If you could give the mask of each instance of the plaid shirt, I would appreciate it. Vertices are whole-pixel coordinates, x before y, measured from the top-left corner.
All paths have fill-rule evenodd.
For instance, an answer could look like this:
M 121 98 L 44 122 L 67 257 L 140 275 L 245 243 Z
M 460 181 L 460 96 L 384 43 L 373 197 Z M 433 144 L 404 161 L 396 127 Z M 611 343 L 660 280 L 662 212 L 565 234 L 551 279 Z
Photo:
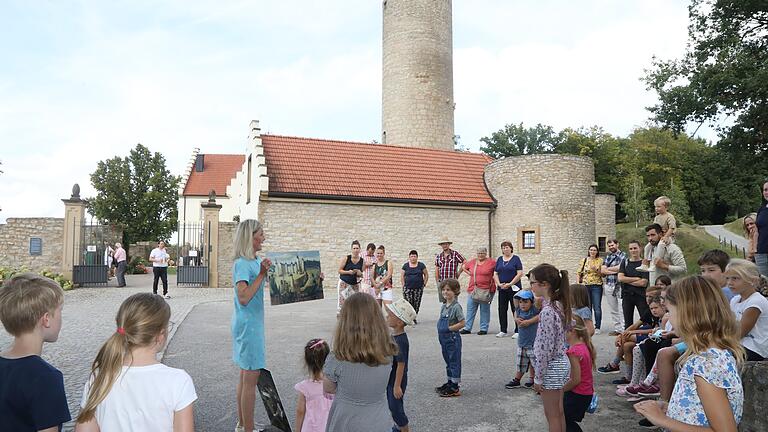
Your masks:
M 459 269 L 461 264 L 465 261 L 465 258 L 457 251 L 450 249 L 449 248 L 450 254 L 446 257 L 443 251 L 436 255 L 435 262 L 435 266 L 438 267 L 438 283 L 443 280 L 456 277 L 457 270 Z
M 626 254 L 622 251 L 619 250 L 615 253 L 609 254 L 605 257 L 604 264 L 607 267 L 612 267 L 620 265 L 626 258 Z M 617 274 L 605 275 L 605 285 L 616 286 L 618 281 Z

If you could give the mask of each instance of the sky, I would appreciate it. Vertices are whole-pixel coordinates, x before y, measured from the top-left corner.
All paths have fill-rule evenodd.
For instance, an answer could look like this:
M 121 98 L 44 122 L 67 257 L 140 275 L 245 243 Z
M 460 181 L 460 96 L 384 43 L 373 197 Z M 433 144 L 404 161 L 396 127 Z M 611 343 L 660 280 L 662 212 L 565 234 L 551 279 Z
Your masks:
M 69 196 L 73 183 L 80 183 L 83 197 L 95 195 L 89 177 L 100 160 L 126 155 L 138 142 L 164 155 L 172 174 L 182 175 L 195 147 L 203 153 L 244 153 L 249 122 L 258 118 L 264 133 L 369 142 L 381 139 L 381 0 L 269 1 L 182 0 L 113 2 L 96 1 L 0 0 L 0 162 L 0 223 L 11 217 L 64 217 L 61 199 Z M 640 80 L 654 55 L 663 59 L 681 57 L 687 40 L 687 0 L 458 0 L 453 2 L 455 131 L 462 146 L 478 152 L 481 139 L 509 123 L 546 124 L 558 128 L 599 125 L 611 134 L 624 135 L 647 122 L 655 97 Z M 713 130 L 703 127 L 697 136 L 715 140 Z

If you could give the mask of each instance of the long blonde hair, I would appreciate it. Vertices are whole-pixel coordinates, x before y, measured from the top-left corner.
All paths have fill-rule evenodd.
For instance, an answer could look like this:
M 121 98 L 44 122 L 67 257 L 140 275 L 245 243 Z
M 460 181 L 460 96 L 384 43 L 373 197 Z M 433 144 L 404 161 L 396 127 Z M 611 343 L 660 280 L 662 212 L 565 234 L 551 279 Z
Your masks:
M 344 303 L 341 309 L 336 328 L 333 344 L 333 351 L 337 359 L 354 363 L 363 363 L 372 367 L 391 363 L 391 357 L 397 353 L 398 349 L 389 331 L 380 308 L 372 296 L 364 293 L 356 293 L 349 297 Z
M 91 372 L 92 380 L 86 404 L 80 412 L 77 418 L 77 423 L 85 423 L 94 417 L 97 406 L 106 398 L 120 373 L 124 362 L 127 358 L 131 358 L 133 349 L 140 347 L 150 346 L 156 343 L 158 336 L 167 331 L 171 312 L 168 304 L 162 297 L 149 293 L 138 293 L 127 298 L 121 305 L 117 313 L 116 320 L 117 330 L 101 347 L 92 365 Z
M 747 219 L 752 219 L 753 222 L 756 222 L 757 217 L 757 213 L 750 213 L 743 217 L 742 222 L 742 227 L 745 234 L 748 235 L 750 234 L 747 225 Z
M 573 315 L 572 321 L 572 325 L 570 330 L 574 332 L 577 337 L 584 342 L 587 347 L 590 354 L 591 359 L 592 369 L 595 370 L 596 368 L 596 362 L 597 354 L 593 344 L 589 333 L 587 329 L 584 321 L 581 317 L 577 315 Z
M 258 232 L 263 230 L 263 226 L 258 220 L 252 219 L 245 219 L 239 223 L 234 236 L 234 259 L 243 258 L 251 260 L 255 258 L 255 253 L 253 249 L 253 235 Z
M 709 278 L 696 275 L 687 277 L 672 284 L 666 291 L 665 303 L 675 306 L 676 310 L 675 330 L 688 346 L 685 352 L 678 360 L 676 364 L 681 365 L 692 355 L 701 353 L 712 347 L 730 351 L 734 356 L 739 365 L 744 361 L 745 353 L 739 338 L 739 326 L 727 300 L 719 287 Z

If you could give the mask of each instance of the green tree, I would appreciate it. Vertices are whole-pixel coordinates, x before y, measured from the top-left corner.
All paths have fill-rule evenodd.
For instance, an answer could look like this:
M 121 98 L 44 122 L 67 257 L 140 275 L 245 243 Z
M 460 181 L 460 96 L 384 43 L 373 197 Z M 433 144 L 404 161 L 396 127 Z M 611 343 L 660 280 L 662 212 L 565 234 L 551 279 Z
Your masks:
M 479 140 L 485 144 L 479 149 L 483 152 L 496 159 L 511 156 L 545 153 L 551 153 L 561 138 L 554 130 L 551 126 L 539 124 L 531 128 L 526 128 L 522 122 L 518 124 L 508 124 L 502 129 L 493 133 L 490 137 L 484 137 Z
M 167 240 L 176 229 L 179 177 L 173 176 L 167 168 L 164 156 L 158 152 L 152 153 L 143 145 L 137 144 L 127 157 L 115 157 L 98 163 L 97 168 L 91 175 L 91 182 L 97 192 L 96 196 L 88 199 L 88 211 L 102 221 L 120 226 L 123 230 L 123 243 L 128 246 L 131 242 L 162 239 Z
M 638 170 L 633 170 L 633 172 L 627 174 L 623 179 L 622 189 L 621 193 L 624 199 L 620 203 L 621 209 L 627 214 L 628 220 L 634 222 L 636 229 L 641 222 L 647 219 L 649 207 L 647 197 L 647 191 L 643 179 Z
M 689 223 L 694 222 L 690 213 L 690 209 L 686 195 L 680 184 L 680 180 L 671 179 L 669 186 L 664 193 L 671 201 L 671 205 L 668 211 L 673 214 L 678 222 Z

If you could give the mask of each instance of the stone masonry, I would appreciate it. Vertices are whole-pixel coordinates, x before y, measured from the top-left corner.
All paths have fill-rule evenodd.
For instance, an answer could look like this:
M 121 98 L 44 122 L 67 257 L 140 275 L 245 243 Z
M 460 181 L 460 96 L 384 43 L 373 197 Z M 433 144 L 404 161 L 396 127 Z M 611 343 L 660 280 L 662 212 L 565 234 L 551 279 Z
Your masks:
M 0 266 L 17 267 L 24 267 L 32 271 L 50 270 L 56 272 L 61 272 L 61 259 L 63 252 L 63 234 L 64 220 L 60 218 L 8 218 L 6 224 L 0 225 Z M 32 237 L 42 238 L 42 255 L 30 256 L 30 241 Z
M 266 236 L 264 251 L 320 250 L 321 265 L 328 284 L 335 284 L 338 279 L 338 268 L 340 260 L 349 253 L 352 240 L 358 240 L 364 249 L 367 243 L 384 244 L 387 258 L 393 262 L 395 287 L 400 287 L 400 269 L 407 260 L 407 254 L 412 248 L 418 251 L 420 261 L 424 262 L 430 272 L 429 287 L 434 287 L 434 257 L 441 250 L 437 243 L 441 237 L 448 236 L 454 243 L 453 247 L 468 259 L 475 255 L 477 247 L 488 246 L 488 209 L 436 208 L 367 204 L 334 204 L 313 202 L 281 201 L 268 198 L 261 202 L 259 220 L 263 222 Z
M 449 150 L 454 150 L 454 115 L 452 49 L 452 2 L 448 0 L 385 0 L 383 4 L 383 69 L 382 92 L 382 142 L 386 144 Z
M 615 209 L 616 205 L 615 195 L 608 193 L 599 193 L 594 195 L 595 207 L 595 222 L 596 240 L 600 237 L 605 237 L 607 241 L 616 237 Z M 620 245 L 622 250 L 626 250 L 626 245 Z
M 238 223 L 234 222 L 219 222 L 218 253 L 218 283 L 215 281 L 210 282 L 212 287 L 227 288 L 233 287 L 232 274 L 234 260 L 233 255 L 234 236 Z
M 493 216 L 493 248 L 491 253 L 495 256 L 500 255 L 500 241 L 509 240 L 515 245 L 515 253 L 519 255 L 527 270 L 544 261 L 575 273 L 579 257 L 585 255 L 589 244 L 595 242 L 594 180 L 594 169 L 591 159 L 586 157 L 551 155 L 529 155 L 501 159 L 488 165 L 485 170 L 486 185 L 498 204 Z M 536 242 L 535 249 L 523 249 L 522 233 L 526 231 L 535 233 Z

